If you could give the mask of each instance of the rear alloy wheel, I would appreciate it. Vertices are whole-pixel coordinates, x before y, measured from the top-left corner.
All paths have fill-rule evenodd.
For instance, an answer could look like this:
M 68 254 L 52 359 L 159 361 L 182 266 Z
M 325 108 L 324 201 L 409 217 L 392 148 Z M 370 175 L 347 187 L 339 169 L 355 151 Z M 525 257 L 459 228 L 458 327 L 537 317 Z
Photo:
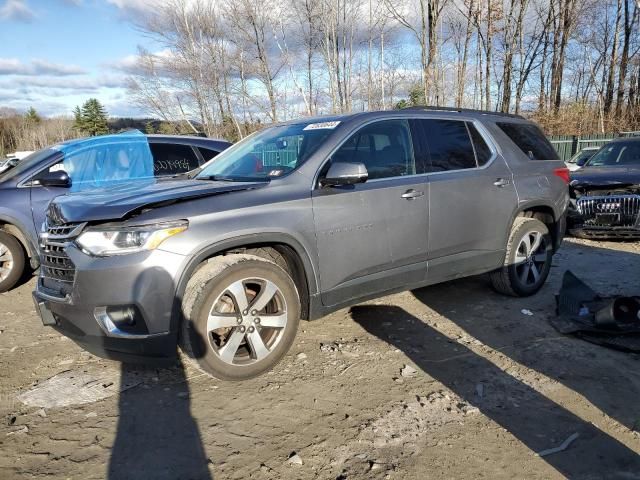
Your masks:
M 25 264 L 25 257 L 24 250 L 18 240 L 10 234 L 0 231 L 0 293 L 7 291 L 13 287 L 20 279 L 23 273 Z
M 527 296 L 535 294 L 544 284 L 549 274 L 553 253 L 552 240 L 547 226 L 538 219 L 519 217 L 514 221 L 507 247 L 504 266 L 490 274 L 493 286 L 498 292 L 513 296 Z
M 186 354 L 197 362 L 201 369 L 214 377 L 227 380 L 244 380 L 261 374 L 275 366 L 286 353 L 295 339 L 300 313 L 300 304 L 295 284 L 287 273 L 274 263 L 258 256 L 234 254 L 215 258 L 197 271 L 188 284 L 183 302 L 184 321 L 181 336 L 181 345 Z

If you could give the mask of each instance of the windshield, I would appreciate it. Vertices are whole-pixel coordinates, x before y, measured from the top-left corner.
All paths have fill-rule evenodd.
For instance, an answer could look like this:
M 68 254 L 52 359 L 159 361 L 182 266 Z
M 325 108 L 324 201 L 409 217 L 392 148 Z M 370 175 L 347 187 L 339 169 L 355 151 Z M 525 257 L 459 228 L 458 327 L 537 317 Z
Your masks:
M 221 154 L 205 166 L 197 177 L 199 179 L 208 179 L 234 181 L 246 181 L 267 180 L 271 178 L 283 176 L 299 167 L 318 148 L 339 122 L 310 123 L 275 126 L 263 130 L 246 138 Z
M 609 166 L 640 166 L 640 141 L 630 141 L 626 142 L 613 142 L 601 148 L 594 156 L 589 159 L 585 165 L 590 167 Z
M 571 159 L 566 162 L 568 163 L 572 163 L 572 164 L 587 160 L 594 155 L 597 151 L 597 149 L 589 150 L 584 149 L 586 150 L 582 150 L 574 155 Z

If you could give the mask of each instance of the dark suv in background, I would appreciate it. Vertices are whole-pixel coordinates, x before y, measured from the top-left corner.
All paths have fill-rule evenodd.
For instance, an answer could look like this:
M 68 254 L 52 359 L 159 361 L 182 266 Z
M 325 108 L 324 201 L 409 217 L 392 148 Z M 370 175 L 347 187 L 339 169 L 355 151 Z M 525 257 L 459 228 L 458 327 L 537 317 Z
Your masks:
M 121 360 L 166 359 L 176 355 L 176 344 L 206 372 L 218 378 L 239 380 L 258 375 L 274 366 L 292 345 L 300 319 L 314 319 L 351 304 L 395 292 L 489 271 L 494 288 L 507 295 L 522 296 L 536 294 L 548 277 L 552 256 L 562 241 L 568 197 L 568 170 L 537 126 L 521 117 L 474 111 L 419 108 L 297 120 L 265 128 L 228 149 L 202 170 L 194 180 L 155 183 L 139 189 L 125 185 L 107 192 L 73 193 L 52 201 L 47 212 L 47 228 L 41 238 L 42 269 L 34 296 L 42 321 L 99 355 Z
M 44 220 L 47 205 L 52 198 L 69 192 L 108 186 L 113 184 L 141 178 L 164 178 L 177 176 L 198 168 L 231 144 L 225 141 L 197 137 L 162 135 L 144 135 L 138 131 L 67 141 L 33 153 L 0 175 L 0 293 L 13 287 L 23 274 L 28 258 L 33 268 L 37 268 L 39 256 L 37 252 L 38 234 Z

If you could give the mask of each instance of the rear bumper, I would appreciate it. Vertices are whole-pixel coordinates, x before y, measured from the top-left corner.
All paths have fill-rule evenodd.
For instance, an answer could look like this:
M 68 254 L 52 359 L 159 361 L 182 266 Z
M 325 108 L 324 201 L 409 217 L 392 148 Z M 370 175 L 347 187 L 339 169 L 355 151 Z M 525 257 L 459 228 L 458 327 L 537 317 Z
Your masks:
M 64 297 L 55 298 L 50 290 L 44 287 L 40 278 L 33 296 L 36 302 L 53 316 L 53 329 L 68 337 L 88 351 L 102 357 L 126 362 L 169 363 L 176 358 L 179 302 L 176 296 L 176 279 L 186 257 L 159 250 L 137 254 L 102 258 L 89 257 L 70 245 L 66 251 L 76 267 L 75 279 L 71 293 Z M 132 308 L 135 312 L 135 322 L 133 326 L 126 324 L 120 328 L 103 317 L 107 308 L 111 309 Z

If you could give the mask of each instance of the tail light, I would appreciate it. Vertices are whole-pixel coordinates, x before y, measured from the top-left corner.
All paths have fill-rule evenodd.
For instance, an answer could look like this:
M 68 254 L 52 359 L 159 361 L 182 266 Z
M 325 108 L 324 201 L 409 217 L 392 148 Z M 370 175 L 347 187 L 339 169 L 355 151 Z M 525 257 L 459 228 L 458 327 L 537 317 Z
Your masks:
M 565 167 L 560 167 L 562 168 L 557 168 L 553 170 L 554 175 L 562 179 L 565 183 L 565 184 L 569 184 L 570 180 L 570 171 L 569 169 Z

